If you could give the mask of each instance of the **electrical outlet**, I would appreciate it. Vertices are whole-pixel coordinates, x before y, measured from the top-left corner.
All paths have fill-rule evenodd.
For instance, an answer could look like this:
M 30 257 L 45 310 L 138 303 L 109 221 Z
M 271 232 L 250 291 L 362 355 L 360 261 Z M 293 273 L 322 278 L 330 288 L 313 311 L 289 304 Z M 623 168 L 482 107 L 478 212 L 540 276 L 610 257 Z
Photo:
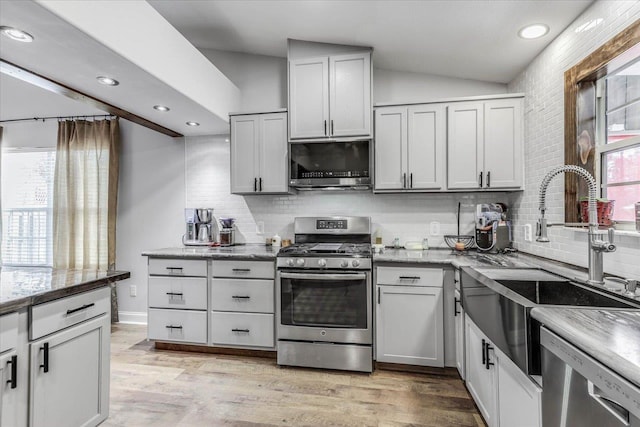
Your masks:
M 132 297 L 136 297 L 137 295 L 137 289 L 136 285 L 130 285 L 130 296 Z
M 532 225 L 530 224 L 525 224 L 524 227 L 524 240 L 528 242 L 532 242 Z
M 256 224 L 256 233 L 259 234 L 264 234 L 264 222 L 262 221 L 258 221 Z
M 440 223 L 435 221 L 430 223 L 430 235 L 434 236 L 438 236 L 440 233 Z

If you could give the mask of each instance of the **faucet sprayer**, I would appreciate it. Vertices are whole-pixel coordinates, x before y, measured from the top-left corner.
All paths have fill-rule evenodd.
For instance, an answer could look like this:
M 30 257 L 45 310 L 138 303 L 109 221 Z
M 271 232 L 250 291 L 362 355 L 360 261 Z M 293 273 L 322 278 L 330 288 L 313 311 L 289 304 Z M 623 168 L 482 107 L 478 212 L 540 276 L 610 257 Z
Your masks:
M 537 224 L 537 242 L 550 242 L 547 233 L 547 227 L 555 225 L 576 225 L 567 223 L 553 224 L 548 224 L 545 217 L 546 205 L 546 192 L 551 180 L 557 175 L 568 172 L 574 173 L 581 177 L 586 181 L 588 185 L 589 245 L 589 278 L 588 283 L 593 284 L 603 285 L 603 267 L 602 252 L 614 252 L 617 249 L 613 243 L 614 237 L 614 228 L 608 229 L 608 241 L 599 240 L 598 228 L 597 205 L 597 183 L 591 174 L 583 168 L 573 165 L 563 165 L 549 171 L 542 180 L 539 192 L 539 203 L 540 217 Z

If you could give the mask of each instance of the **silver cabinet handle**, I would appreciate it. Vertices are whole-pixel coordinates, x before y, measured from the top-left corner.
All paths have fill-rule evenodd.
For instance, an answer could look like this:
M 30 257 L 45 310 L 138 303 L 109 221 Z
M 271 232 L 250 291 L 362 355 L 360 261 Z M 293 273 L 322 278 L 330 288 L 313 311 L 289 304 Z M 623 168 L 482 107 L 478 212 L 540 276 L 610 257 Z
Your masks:
M 483 183 L 483 172 L 480 172 L 479 177 L 479 187 L 481 187 L 482 189 Z
M 280 273 L 280 277 L 286 279 L 318 280 L 327 281 L 331 280 L 336 281 L 342 280 L 343 281 L 354 281 L 365 280 L 367 276 L 363 273 L 355 274 L 322 274 L 300 273 Z
M 248 296 L 242 296 L 238 295 L 234 295 L 230 298 L 235 299 L 249 299 L 252 297 Z
M 231 329 L 232 332 L 241 333 L 248 333 L 251 331 L 248 329 L 242 329 L 235 328 Z
M 490 186 L 490 171 L 488 171 L 487 174 L 486 181 L 487 179 L 486 186 L 488 189 Z
M 334 133 L 334 121 L 332 118 L 331 123 L 331 135 L 335 134 Z

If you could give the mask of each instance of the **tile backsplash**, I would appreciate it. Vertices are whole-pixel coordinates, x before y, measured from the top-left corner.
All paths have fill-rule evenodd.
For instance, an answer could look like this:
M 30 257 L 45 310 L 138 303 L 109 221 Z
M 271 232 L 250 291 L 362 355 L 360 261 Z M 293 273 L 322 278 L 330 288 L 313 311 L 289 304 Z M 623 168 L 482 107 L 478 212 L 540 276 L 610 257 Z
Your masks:
M 390 245 L 395 237 L 399 237 L 401 243 L 428 238 L 431 247 L 446 247 L 442 235 L 457 233 L 457 203 L 461 201 L 461 234 L 470 234 L 474 232 L 475 205 L 479 203 L 504 202 L 509 206 L 513 195 L 508 193 L 386 194 L 374 194 L 369 191 L 304 191 L 289 195 L 254 195 L 242 196 L 229 194 L 230 148 L 225 136 L 186 138 L 186 205 L 190 207 L 213 207 L 215 217 L 232 216 L 237 219 L 237 242 L 263 243 L 265 239 L 277 233 L 284 238 L 293 238 L 293 218 L 297 216 L 345 215 L 354 216 L 371 216 L 373 235 L 382 237 L 385 244 Z M 258 233 L 258 228 L 263 226 L 264 233 Z

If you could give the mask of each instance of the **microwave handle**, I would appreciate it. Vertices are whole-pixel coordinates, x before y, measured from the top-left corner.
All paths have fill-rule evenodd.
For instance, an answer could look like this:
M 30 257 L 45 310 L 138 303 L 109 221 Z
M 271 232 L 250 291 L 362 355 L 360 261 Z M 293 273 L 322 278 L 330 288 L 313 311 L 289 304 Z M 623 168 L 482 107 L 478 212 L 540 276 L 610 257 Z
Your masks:
M 280 277 L 284 279 L 291 279 L 324 280 L 341 280 L 354 281 L 365 280 L 367 276 L 363 273 L 355 274 L 323 274 L 301 273 L 295 273 L 281 272 Z

